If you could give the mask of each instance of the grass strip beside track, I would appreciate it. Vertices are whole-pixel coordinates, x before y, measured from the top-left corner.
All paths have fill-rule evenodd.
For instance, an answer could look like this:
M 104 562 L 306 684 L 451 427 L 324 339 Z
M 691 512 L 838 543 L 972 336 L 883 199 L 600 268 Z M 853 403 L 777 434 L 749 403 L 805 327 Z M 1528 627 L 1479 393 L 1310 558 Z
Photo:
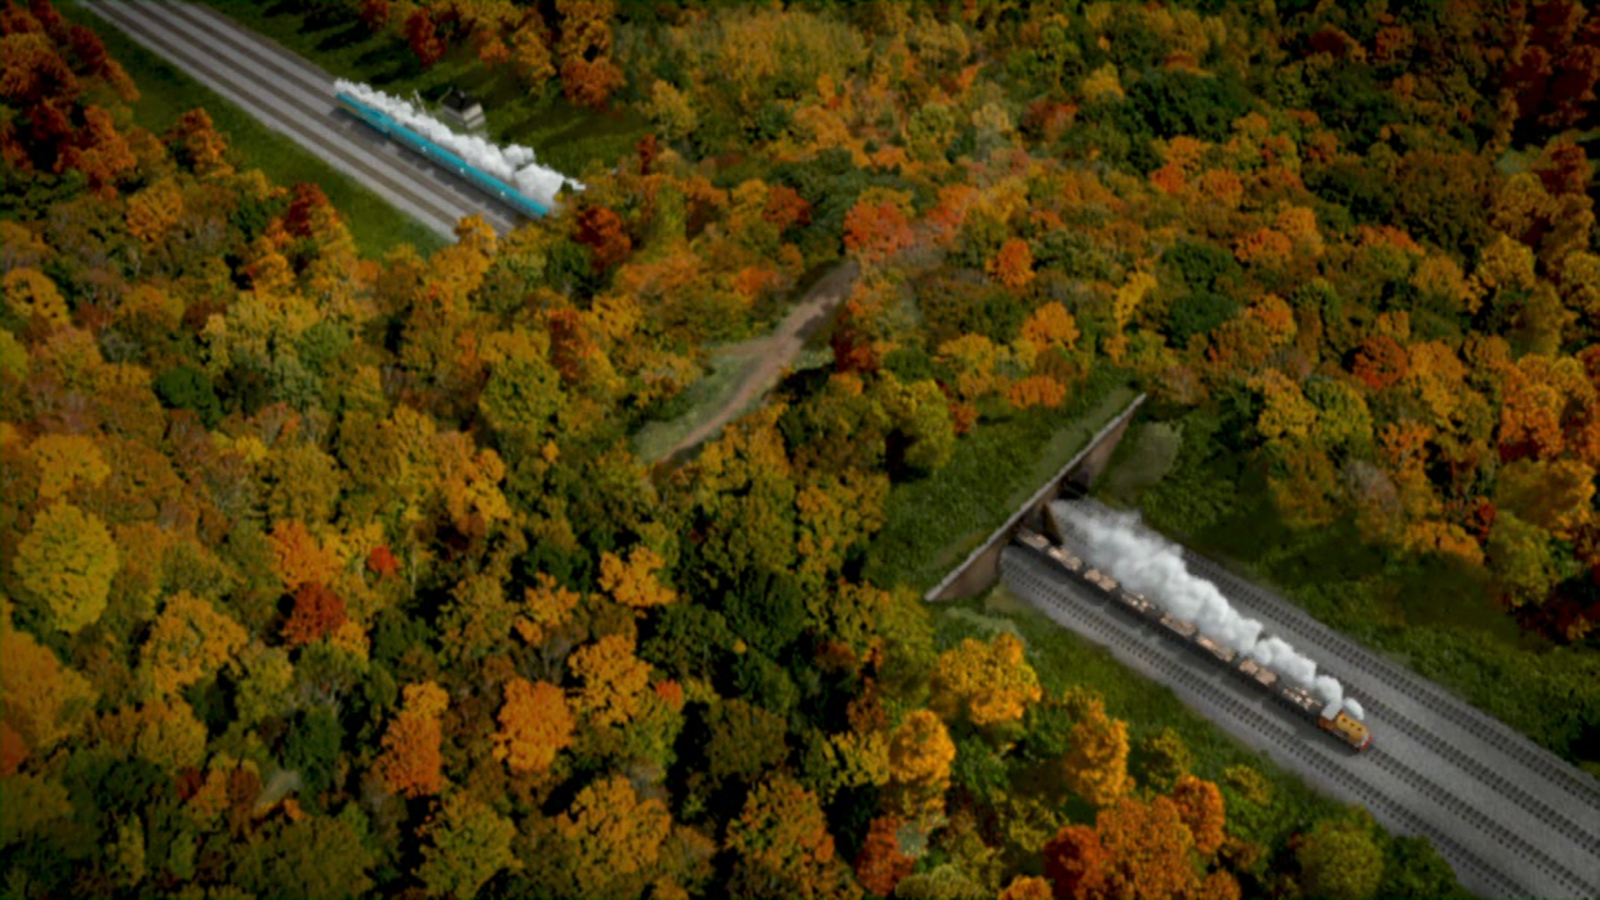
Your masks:
M 243 169 L 260 168 L 274 183 L 287 187 L 302 181 L 319 185 L 345 219 L 357 247 L 363 256 L 378 257 L 399 245 L 409 243 L 426 255 L 445 244 L 436 234 L 286 136 L 279 134 L 126 36 L 116 26 L 71 3 L 59 8 L 64 17 L 97 32 L 111 56 L 121 62 L 139 89 L 140 98 L 130 105 L 138 125 L 159 135 L 175 124 L 184 113 L 199 106 L 205 108 Z

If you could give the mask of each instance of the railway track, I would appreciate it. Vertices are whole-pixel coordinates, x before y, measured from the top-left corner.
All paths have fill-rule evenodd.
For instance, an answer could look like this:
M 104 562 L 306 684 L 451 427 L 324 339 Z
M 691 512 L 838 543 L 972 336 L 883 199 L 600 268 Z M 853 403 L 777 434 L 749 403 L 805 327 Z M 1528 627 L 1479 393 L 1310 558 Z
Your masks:
M 1191 572 L 1214 582 L 1238 607 L 1268 613 L 1290 624 L 1329 656 L 1352 662 L 1365 677 L 1373 678 L 1404 694 L 1419 699 L 1457 727 L 1474 736 L 1592 806 L 1600 807 L 1600 784 L 1573 771 L 1569 766 L 1491 717 L 1469 707 L 1465 703 L 1409 671 L 1360 646 L 1322 624 L 1295 605 L 1188 548 L 1183 548 L 1184 559 Z
M 350 116 L 335 110 L 332 77 L 215 13 L 186 3 L 118 3 L 85 3 L 87 8 L 275 130 L 279 131 L 369 187 L 440 235 L 453 238 L 456 221 L 467 215 L 481 214 L 502 234 L 513 226 L 516 218 L 494 201 L 430 163 L 408 157 Z
M 1121 655 L 1137 660 L 1167 684 L 1203 700 L 1272 743 L 1277 751 L 1308 767 L 1407 833 L 1426 836 L 1472 887 L 1490 897 L 1530 896 L 1529 887 L 1510 878 L 1442 829 L 1354 775 L 1332 757 L 1332 752 L 1286 725 L 1282 718 L 1269 715 L 1195 674 L 1172 657 L 1170 651 L 1145 634 L 1130 634 L 1110 621 L 1109 609 L 1097 600 L 1085 602 L 1042 562 L 1030 558 L 1010 547 L 1002 554 L 1001 571 L 1006 583 L 1023 589 L 1018 593 L 1048 611 L 1054 610 L 1072 620 L 1071 626 Z
M 1541 749 L 1527 745 L 1523 738 L 1507 739 L 1497 729 L 1498 722 L 1486 722 L 1481 713 L 1460 710 L 1457 701 L 1425 681 L 1381 659 L 1375 664 L 1368 662 L 1377 656 L 1336 633 L 1285 601 L 1243 579 L 1210 560 L 1185 549 L 1185 561 L 1191 571 L 1212 581 L 1243 611 L 1269 614 L 1296 626 L 1300 636 L 1322 652 L 1313 655 L 1320 661 L 1340 659 L 1362 678 L 1374 677 L 1399 693 L 1421 698 L 1432 712 L 1436 712 L 1467 733 L 1479 739 L 1578 797 L 1600 804 L 1600 795 L 1564 765 L 1546 760 Z M 1515 803 L 1600 860 L 1600 822 L 1586 828 L 1437 735 L 1378 697 L 1363 693 L 1362 700 L 1368 711 L 1486 786 Z

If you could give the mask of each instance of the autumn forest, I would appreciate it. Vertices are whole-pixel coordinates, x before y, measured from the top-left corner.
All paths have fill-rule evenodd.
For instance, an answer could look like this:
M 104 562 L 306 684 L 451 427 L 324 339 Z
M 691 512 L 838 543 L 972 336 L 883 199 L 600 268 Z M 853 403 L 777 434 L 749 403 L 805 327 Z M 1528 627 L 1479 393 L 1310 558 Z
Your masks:
M 1037 2 L 306 0 L 211 5 L 366 46 L 406 86 L 442 71 L 589 123 L 604 136 L 547 153 L 587 186 L 508 234 L 467 217 L 451 242 L 402 239 L 340 206 L 334 181 L 284 181 L 218 102 L 154 116 L 147 93 L 171 86 L 113 27 L 73 4 L 5 0 L 0 28 L 0 894 L 8 897 L 864 897 L 1094 900 L 1461 896 L 1454 874 L 1427 840 L 1388 834 L 1364 809 L 1337 804 L 1075 644 L 1068 650 L 998 600 L 943 609 L 921 595 L 1007 514 L 1036 454 L 1140 391 L 1149 397 L 1097 493 L 1166 533 L 1280 585 L 1320 619 L 1435 679 L 1566 760 L 1600 772 L 1600 245 L 1594 214 L 1600 14 L 1573 0 Z M 701 411 L 727 350 L 770 333 L 798 295 L 850 265 L 847 295 L 770 393 L 698 448 L 648 452 L 638 436 Z

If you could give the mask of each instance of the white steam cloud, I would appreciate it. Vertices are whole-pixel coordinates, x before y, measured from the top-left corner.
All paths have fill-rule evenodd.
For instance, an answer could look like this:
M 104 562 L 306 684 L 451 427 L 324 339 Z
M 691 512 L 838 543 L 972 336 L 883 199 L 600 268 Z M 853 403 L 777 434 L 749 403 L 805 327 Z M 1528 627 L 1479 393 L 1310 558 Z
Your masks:
M 335 83 L 336 91 L 346 93 L 384 113 L 431 141 L 457 154 L 473 166 L 511 185 L 523 195 L 552 208 L 556 194 L 564 184 L 581 191 L 584 185 L 536 162 L 533 149 L 520 145 L 499 146 L 476 136 L 459 134 L 405 100 L 394 97 L 365 85 L 338 78 Z
M 1210 638 L 1252 658 L 1292 684 L 1307 689 L 1326 706 L 1342 706 L 1354 718 L 1361 719 L 1364 714 L 1359 703 L 1344 697 L 1342 684 L 1332 676 L 1318 674 L 1316 663 L 1277 636 L 1262 638 L 1263 623 L 1240 614 L 1213 583 L 1190 573 L 1177 547 L 1140 526 L 1136 515 L 1091 507 L 1085 504 L 1059 501 L 1051 505 L 1055 520 L 1082 542 L 1091 562 L 1121 582 L 1127 589 L 1143 595 L 1177 619 L 1193 625 Z

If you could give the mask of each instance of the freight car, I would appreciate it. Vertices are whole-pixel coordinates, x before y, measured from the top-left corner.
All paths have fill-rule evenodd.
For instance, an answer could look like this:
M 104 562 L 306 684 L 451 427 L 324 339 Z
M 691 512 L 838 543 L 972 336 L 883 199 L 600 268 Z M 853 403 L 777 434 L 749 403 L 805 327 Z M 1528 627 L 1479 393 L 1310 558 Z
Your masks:
M 435 163 L 453 172 L 483 192 L 530 218 L 541 218 L 549 214 L 549 207 L 524 195 L 510 184 L 477 168 L 455 153 L 424 137 L 396 120 L 391 116 L 345 92 L 338 92 L 335 99 L 340 107 L 380 133 Z
M 1141 595 L 1127 590 L 1109 575 L 1088 565 L 1069 550 L 1055 545 L 1042 535 L 1025 528 L 1018 531 L 1018 543 L 1057 565 L 1098 591 L 1128 612 L 1158 626 L 1160 630 L 1283 702 L 1302 716 L 1315 721 L 1319 727 L 1356 751 L 1365 750 L 1371 743 L 1370 729 L 1341 708 L 1339 703 L 1323 704 L 1308 690 L 1279 677 L 1277 673 L 1259 664 L 1249 654 L 1242 654 L 1198 630 L 1192 623 L 1183 622 Z

